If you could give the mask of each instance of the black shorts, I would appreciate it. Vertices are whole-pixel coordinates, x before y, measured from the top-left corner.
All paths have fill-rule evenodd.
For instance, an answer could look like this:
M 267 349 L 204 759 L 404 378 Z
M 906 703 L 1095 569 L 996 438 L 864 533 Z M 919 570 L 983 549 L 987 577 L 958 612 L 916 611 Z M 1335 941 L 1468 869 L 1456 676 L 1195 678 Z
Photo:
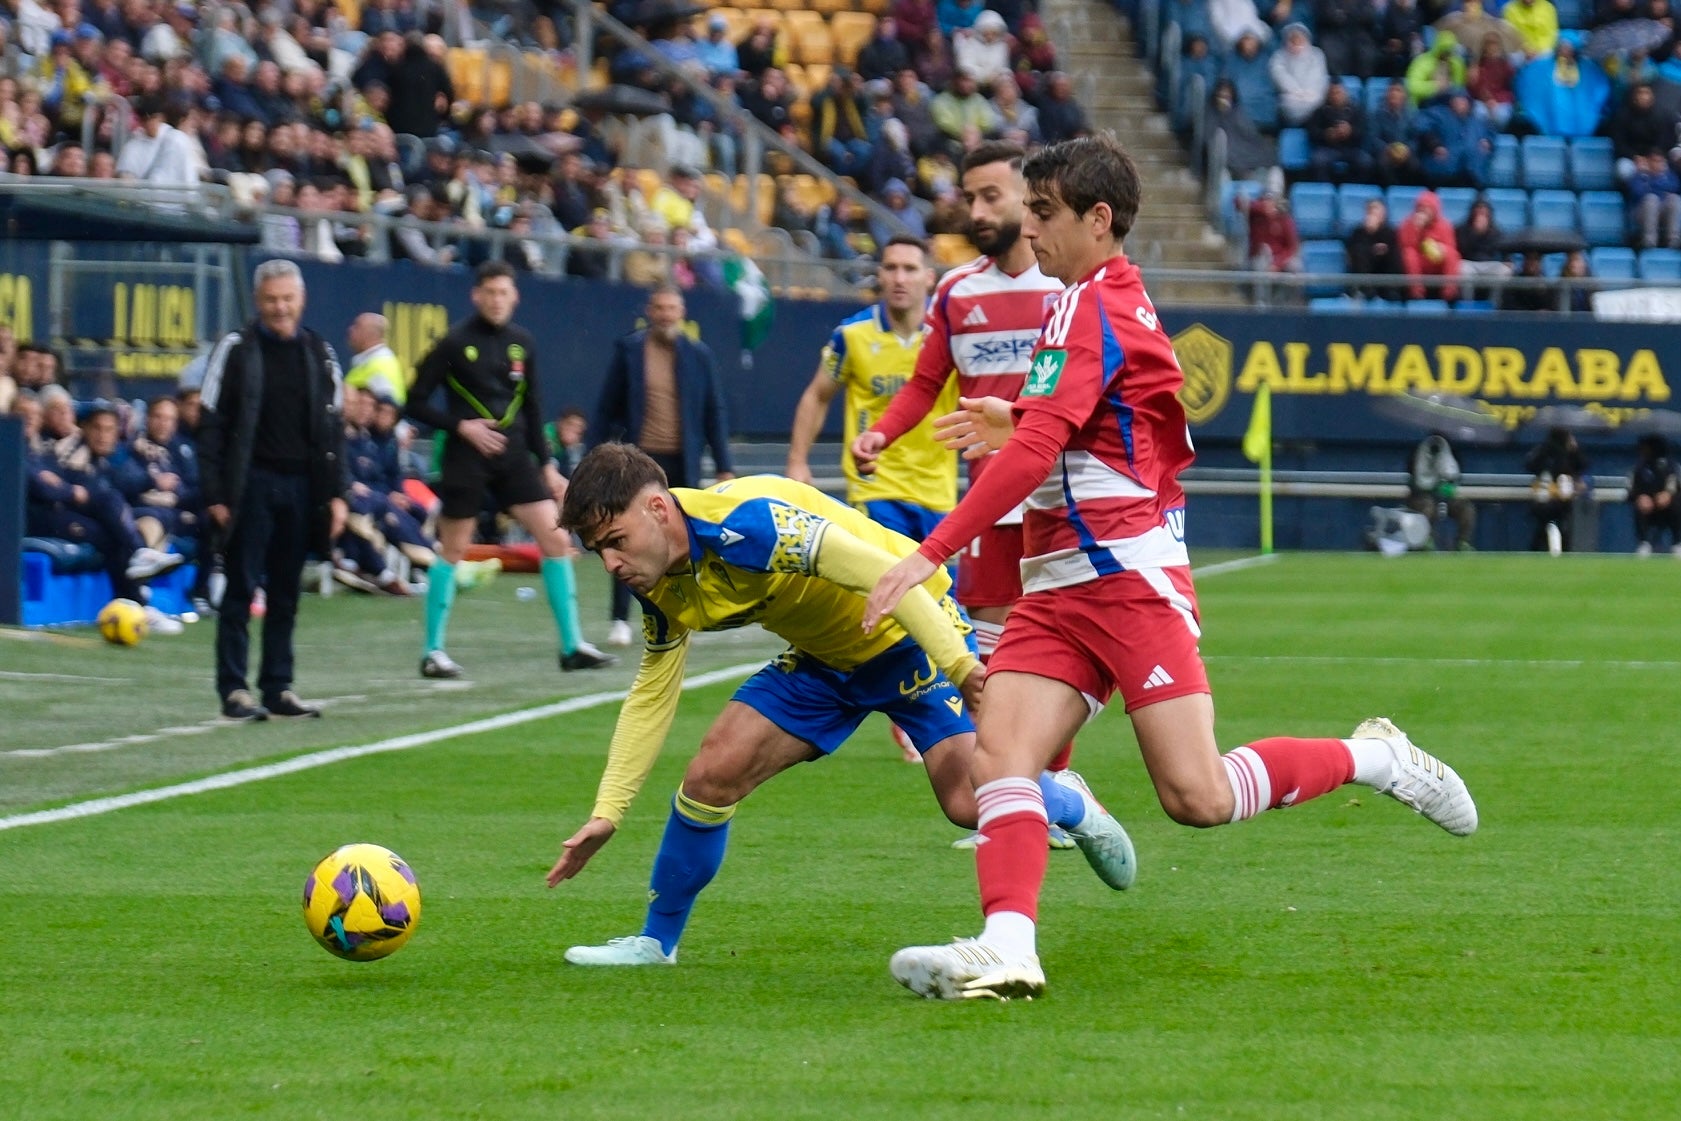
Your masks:
M 484 457 L 464 440 L 453 437 L 447 440 L 441 463 L 441 478 L 437 489 L 441 502 L 441 516 L 456 519 L 475 519 L 480 515 L 486 490 L 503 509 L 553 498 L 535 458 L 522 440 L 507 432 L 510 440 L 502 453 L 494 457 Z

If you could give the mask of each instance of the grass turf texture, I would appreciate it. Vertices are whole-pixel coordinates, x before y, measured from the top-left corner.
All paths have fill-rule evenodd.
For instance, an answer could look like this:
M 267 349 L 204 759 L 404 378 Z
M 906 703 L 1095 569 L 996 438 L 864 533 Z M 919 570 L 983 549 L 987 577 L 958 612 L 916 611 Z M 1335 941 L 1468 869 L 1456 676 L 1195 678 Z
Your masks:
M 953 1006 L 914 1000 L 886 977 L 885 958 L 900 945 L 975 932 L 972 859 L 954 850 L 920 773 L 902 765 L 876 722 L 834 759 L 781 776 L 743 807 L 723 873 L 701 900 L 676 969 L 595 972 L 561 964 L 564 946 L 635 931 L 668 792 L 728 686 L 689 695 L 660 766 L 624 829 L 580 879 L 548 893 L 540 881 L 562 838 L 586 814 L 614 713 L 612 707 L 88 820 L 0 834 L 0 1118 L 336 1117 L 371 1109 L 417 1117 L 1034 1117 L 1096 1112 L 1114 1118 L 1667 1118 L 1681 1099 L 1675 810 L 1665 781 L 1681 741 L 1672 718 L 1675 567 L 1655 561 L 1477 556 L 1405 558 L 1303 556 L 1203 580 L 1200 589 L 1224 745 L 1266 734 L 1333 734 L 1382 711 L 1459 767 L 1480 801 L 1482 832 L 1460 841 L 1359 787 L 1234 828 L 1200 832 L 1170 824 L 1156 807 L 1123 717 L 1112 712 L 1084 735 L 1076 762 L 1132 830 L 1141 855 L 1140 886 L 1121 896 L 1101 888 L 1076 854 L 1052 854 L 1040 942 L 1051 984 L 1044 1002 Z M 388 844 L 417 869 L 426 914 L 410 946 L 385 963 L 344 964 L 313 946 L 297 914 L 303 877 L 323 852 L 352 839 Z

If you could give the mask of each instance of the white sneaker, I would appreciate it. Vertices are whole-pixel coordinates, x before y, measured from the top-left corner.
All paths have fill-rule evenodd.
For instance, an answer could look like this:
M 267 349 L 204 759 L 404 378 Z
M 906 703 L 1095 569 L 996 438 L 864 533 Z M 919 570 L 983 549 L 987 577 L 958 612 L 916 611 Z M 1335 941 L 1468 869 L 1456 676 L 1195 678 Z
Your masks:
M 625 647 L 631 646 L 633 639 L 633 632 L 628 622 L 624 620 L 615 620 L 611 625 L 606 642 L 608 646 Z
M 1387 784 L 1373 786 L 1380 793 L 1393 797 L 1454 835 L 1467 836 L 1475 832 L 1478 826 L 1477 809 L 1465 783 L 1452 768 L 1418 747 L 1387 718 L 1375 717 L 1362 722 L 1354 731 L 1351 738 L 1383 740 L 1394 757 L 1394 769 Z
M 129 560 L 125 573 L 129 580 L 146 581 L 170 571 L 186 563 L 187 558 L 179 554 L 170 554 L 146 546 L 134 551 Z
M 147 605 L 145 611 L 149 633 L 153 635 L 178 635 L 183 633 L 185 629 L 184 625 L 178 620 L 155 607 Z
M 894 954 L 890 961 L 890 971 L 897 982 L 928 999 L 1032 999 L 1043 993 L 1046 981 L 1037 955 L 1011 960 L 995 947 L 975 939 L 958 939 L 948 945 L 908 947 Z
M 1560 556 L 1563 550 L 1563 541 L 1561 529 L 1556 523 L 1548 523 L 1546 527 L 1545 532 L 1549 554 L 1555 557 Z
M 658 940 L 650 936 L 638 935 L 611 939 L 603 946 L 573 946 L 564 953 L 564 960 L 570 964 L 594 966 L 676 965 L 676 950 L 669 955 L 664 953 Z
M 1650 543 L 1642 541 L 1636 546 L 1635 555 L 1638 557 L 1649 557 L 1652 553 L 1652 547 Z
M 1137 874 L 1137 859 L 1133 844 L 1123 827 L 1097 800 L 1081 776 L 1070 769 L 1052 773 L 1053 781 L 1078 793 L 1086 807 L 1085 816 L 1077 826 L 1067 828 L 1067 832 L 1098 876 L 1106 885 L 1116 890 L 1126 890 L 1135 882 Z

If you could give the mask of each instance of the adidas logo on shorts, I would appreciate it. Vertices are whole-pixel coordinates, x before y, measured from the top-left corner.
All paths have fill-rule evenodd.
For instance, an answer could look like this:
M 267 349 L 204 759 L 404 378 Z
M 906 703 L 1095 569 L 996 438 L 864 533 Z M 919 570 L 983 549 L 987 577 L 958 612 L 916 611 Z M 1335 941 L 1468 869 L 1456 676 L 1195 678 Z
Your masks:
M 1174 679 L 1158 664 L 1153 669 L 1143 686 L 1143 690 L 1149 690 L 1154 688 L 1174 684 Z

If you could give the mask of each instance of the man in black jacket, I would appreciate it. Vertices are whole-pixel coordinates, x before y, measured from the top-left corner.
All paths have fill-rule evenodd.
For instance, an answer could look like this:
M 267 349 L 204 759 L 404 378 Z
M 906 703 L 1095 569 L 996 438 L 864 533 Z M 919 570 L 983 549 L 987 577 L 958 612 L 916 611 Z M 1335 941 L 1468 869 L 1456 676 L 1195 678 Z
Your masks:
M 217 686 L 224 718 L 248 721 L 279 717 L 319 717 L 320 708 L 303 703 L 293 689 L 293 637 L 303 566 L 310 551 L 325 557 L 344 524 L 348 486 L 341 419 L 342 374 L 333 350 L 318 334 L 300 325 L 306 295 L 301 271 L 291 260 L 270 260 L 258 266 L 253 277 L 258 321 L 222 338 L 208 359 L 202 391 L 202 418 L 198 435 L 202 502 L 222 541 L 227 586 L 219 609 L 216 650 Z M 267 613 L 263 623 L 260 704 L 247 688 L 248 630 L 252 596 L 260 586 L 267 591 Z
M 606 667 L 618 662 L 584 640 L 578 617 L 570 537 L 558 528 L 558 499 L 566 487 L 547 449 L 537 394 L 536 339 L 511 320 L 519 298 L 511 266 L 494 260 L 478 267 L 471 296 L 476 313 L 452 328 L 421 361 L 405 407 L 408 415 L 446 434 L 438 493 L 442 504 L 437 528 L 439 558 L 429 571 L 421 676 L 432 678 L 458 678 L 465 671 L 444 652 L 444 640 L 455 587 L 454 568 L 464 560 L 487 492 L 533 536 L 542 552 L 541 576 L 561 640 L 560 669 L 568 671 Z M 444 408 L 430 400 L 439 389 L 444 391 Z

